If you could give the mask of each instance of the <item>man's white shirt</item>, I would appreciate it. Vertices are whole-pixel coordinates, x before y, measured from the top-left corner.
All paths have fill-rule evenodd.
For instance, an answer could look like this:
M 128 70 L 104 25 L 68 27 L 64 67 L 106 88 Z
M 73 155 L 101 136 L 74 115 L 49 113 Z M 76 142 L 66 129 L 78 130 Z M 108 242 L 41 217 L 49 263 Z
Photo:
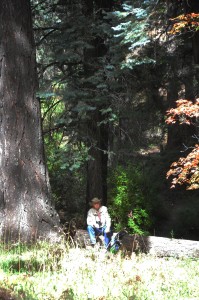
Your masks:
M 99 210 L 92 208 L 88 211 L 87 220 L 87 225 L 89 225 L 98 228 L 104 227 L 106 224 L 106 228 L 109 229 L 110 229 L 111 225 L 111 219 L 108 212 L 107 207 L 103 206 L 102 205 L 99 209 Z

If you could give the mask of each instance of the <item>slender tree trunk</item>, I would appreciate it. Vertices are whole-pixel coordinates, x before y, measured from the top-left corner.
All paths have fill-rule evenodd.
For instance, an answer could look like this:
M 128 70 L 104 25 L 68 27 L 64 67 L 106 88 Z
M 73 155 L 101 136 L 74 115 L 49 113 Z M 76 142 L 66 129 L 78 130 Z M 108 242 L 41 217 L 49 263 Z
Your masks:
M 101 109 L 106 109 L 109 105 L 108 99 L 104 105 L 96 103 L 94 103 L 96 110 L 94 114 L 90 116 L 90 119 L 87 123 L 87 127 L 90 147 L 89 154 L 92 158 L 88 161 L 87 166 L 87 193 L 86 197 L 87 205 L 93 197 L 98 197 L 102 199 L 105 206 L 107 202 L 107 172 L 108 154 L 107 156 L 108 148 L 108 125 L 99 125 L 101 121 L 103 123 L 104 117 L 101 113 Z M 93 49 L 88 49 L 85 53 L 85 76 L 89 77 L 94 75 L 96 71 L 95 64 L 97 60 L 107 54 L 107 47 L 101 37 L 97 37 L 90 42 L 93 44 Z M 111 10 L 112 6 L 112 1 L 99 0 L 93 1 L 88 0 L 84 0 L 85 7 L 84 11 L 88 17 L 92 17 L 95 9 L 98 18 L 102 18 L 101 10 Z
M 35 53 L 32 29 L 31 12 L 29 0 L 1 0 L 0 3 L 0 111 L 0 237 L 10 241 L 15 240 L 27 241 L 34 240 L 38 238 L 47 239 L 58 239 L 59 218 L 51 202 L 48 176 L 45 164 L 41 129 L 40 106 L 38 101 L 35 96 L 36 86 L 36 66 Z
M 191 32 L 192 43 L 193 51 L 194 62 L 195 64 L 199 64 L 199 33 L 197 29 L 194 34 Z M 186 1 L 184 0 L 185 13 L 199 13 L 199 2 L 198 0 L 194 0 Z
M 198 30 L 196 30 L 192 37 L 192 41 L 193 51 L 194 62 L 195 64 L 199 64 L 199 34 Z M 191 13 L 199 13 L 199 1 L 197 0 L 191 0 L 189 4 L 187 1 L 187 11 Z
M 102 121 L 102 117 L 99 111 L 96 111 L 91 119 L 88 124 L 88 131 L 90 139 L 91 145 L 89 152 L 89 154 L 91 157 L 87 164 L 87 204 L 92 198 L 97 197 L 103 199 L 103 204 L 106 204 L 107 200 L 107 167 L 108 157 L 107 153 L 108 147 L 108 125 L 104 125 L 98 126 L 98 122 Z
M 166 145 L 167 150 L 177 150 L 182 149 L 182 145 L 183 141 L 182 136 L 180 133 L 181 127 L 180 129 L 179 125 L 174 124 L 174 125 L 168 127 L 168 132 L 167 147 Z M 169 108 L 173 107 L 177 106 L 176 105 L 175 101 L 178 100 L 178 90 L 177 81 L 176 77 L 172 77 L 168 85 L 167 95 L 167 99 Z

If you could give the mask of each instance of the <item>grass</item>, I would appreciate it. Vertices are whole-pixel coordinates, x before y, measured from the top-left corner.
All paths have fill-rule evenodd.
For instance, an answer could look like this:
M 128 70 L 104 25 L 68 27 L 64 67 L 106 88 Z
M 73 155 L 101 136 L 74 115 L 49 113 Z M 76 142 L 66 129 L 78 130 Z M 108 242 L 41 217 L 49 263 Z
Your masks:
M 71 248 L 65 243 L 55 246 L 43 243 L 40 243 L 34 246 L 29 247 L 22 245 L 13 245 L 7 246 L 0 244 L 0 288 L 7 290 L 17 299 L 38 300 L 109 300 L 116 299 L 127 300 L 164 300 L 199 299 L 199 260 L 191 259 L 159 258 L 142 254 L 129 257 L 123 257 L 120 252 L 116 255 L 110 254 L 106 254 L 101 251 L 95 252 L 91 250 L 76 248 Z

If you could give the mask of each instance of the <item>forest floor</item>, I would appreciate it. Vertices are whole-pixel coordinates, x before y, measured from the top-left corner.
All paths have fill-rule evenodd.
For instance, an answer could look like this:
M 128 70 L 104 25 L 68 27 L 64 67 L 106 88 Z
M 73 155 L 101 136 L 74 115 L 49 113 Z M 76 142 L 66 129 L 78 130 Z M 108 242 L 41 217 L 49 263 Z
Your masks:
M 39 244 L 33 247 L 28 247 L 20 244 L 10 246 L 0 245 L 0 300 L 10 299 L 41 300 L 110 300 L 114 299 L 127 300 L 164 300 L 199 299 L 199 260 L 193 259 L 160 258 L 142 254 L 128 256 L 124 257 L 120 252 L 116 255 L 99 251 L 68 247 L 66 243 L 55 246 L 44 244 Z

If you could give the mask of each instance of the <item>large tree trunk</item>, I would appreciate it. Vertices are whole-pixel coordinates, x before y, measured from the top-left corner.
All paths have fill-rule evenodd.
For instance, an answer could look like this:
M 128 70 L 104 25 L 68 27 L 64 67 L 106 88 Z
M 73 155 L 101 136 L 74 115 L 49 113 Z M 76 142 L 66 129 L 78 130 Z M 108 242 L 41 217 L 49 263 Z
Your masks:
M 28 241 L 40 238 L 52 239 L 58 237 L 59 218 L 51 203 L 49 183 L 47 172 L 45 165 L 41 127 L 40 108 L 39 103 L 35 96 L 36 86 L 36 68 L 35 53 L 32 29 L 31 12 L 29 0 L 1 0 L 0 3 L 0 110 L 0 237 L 9 240 L 15 240 Z
M 125 234 L 121 240 L 121 249 L 126 252 L 126 251 L 131 253 L 134 252 L 141 252 L 158 256 L 163 257 L 199 257 L 199 241 L 186 240 L 180 239 L 173 239 L 154 236 L 146 236 L 131 235 Z M 85 247 L 90 244 L 89 236 L 86 230 L 77 230 L 74 240 L 77 245 L 81 247 Z

